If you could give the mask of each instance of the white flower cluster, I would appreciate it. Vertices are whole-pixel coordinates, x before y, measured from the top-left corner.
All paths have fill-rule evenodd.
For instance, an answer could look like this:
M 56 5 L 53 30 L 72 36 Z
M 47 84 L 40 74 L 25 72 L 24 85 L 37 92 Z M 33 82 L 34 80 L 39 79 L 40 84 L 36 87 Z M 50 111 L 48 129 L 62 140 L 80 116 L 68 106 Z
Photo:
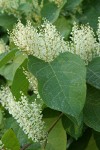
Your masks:
M 42 114 L 41 107 L 40 105 L 35 102 L 37 101 L 35 101 L 30 104 L 29 105 L 28 100 L 26 96 L 22 94 L 21 99 L 21 101 L 15 101 L 15 99 L 12 94 L 9 88 L 10 87 L 2 87 L 2 88 L 0 92 L 0 101 L 2 105 L 3 106 L 8 110 L 10 114 L 14 117 L 19 124 L 19 126 L 23 129 L 24 133 L 28 135 L 28 138 L 30 138 L 35 142 L 40 142 L 42 145 L 46 139 L 46 133 L 44 129 L 44 122 L 42 120 Z
M 20 21 L 18 23 L 13 30 L 10 36 L 10 40 L 15 43 L 15 44 L 21 51 L 25 51 L 27 54 L 32 55 L 43 60 L 47 62 L 50 62 L 54 60 L 60 53 L 68 51 L 74 54 L 76 54 L 80 56 L 85 62 L 86 66 L 94 57 L 99 56 L 100 56 L 100 22 L 99 20 L 98 32 L 97 30 L 98 36 L 99 43 L 96 39 L 92 28 L 88 25 L 81 25 L 79 26 L 76 24 L 73 26 L 70 38 L 71 40 L 70 42 L 68 41 L 65 42 L 59 33 L 56 29 L 56 27 L 47 21 L 44 21 L 44 22 L 39 29 L 39 30 L 33 27 L 29 21 L 27 23 L 25 27 Z
M 87 65 L 88 63 L 88 62 L 92 60 L 93 56 L 94 51 L 95 53 L 96 47 L 96 42 L 97 44 L 96 40 L 93 30 L 89 25 L 81 25 L 79 26 L 75 23 L 72 29 L 71 36 L 70 35 L 71 40 L 70 44 L 69 51 L 73 53 L 73 54 L 77 54 L 78 55 L 84 60 Z
M 29 89 L 33 91 L 33 92 L 38 96 L 36 97 L 40 99 L 40 95 L 38 91 L 38 82 L 35 76 L 33 75 L 29 72 L 23 69 L 24 75 L 25 73 L 27 80 L 28 78 L 29 84 Z
M 19 49 L 26 52 L 26 53 L 30 55 L 30 54 L 36 56 L 36 57 L 41 59 L 47 62 L 48 62 L 52 61 L 55 57 L 59 55 L 60 52 L 64 52 L 66 48 L 66 43 L 57 31 L 55 27 L 50 23 L 47 21 L 46 21 L 41 25 L 39 33 L 37 29 L 33 27 L 29 21 L 27 23 L 25 27 L 20 21 L 18 23 L 13 30 L 10 36 L 10 40 L 13 41 L 16 46 L 18 46 Z
M 2 39 L 0 41 L 0 54 L 4 53 L 5 52 L 9 51 L 9 45 L 8 47 Z

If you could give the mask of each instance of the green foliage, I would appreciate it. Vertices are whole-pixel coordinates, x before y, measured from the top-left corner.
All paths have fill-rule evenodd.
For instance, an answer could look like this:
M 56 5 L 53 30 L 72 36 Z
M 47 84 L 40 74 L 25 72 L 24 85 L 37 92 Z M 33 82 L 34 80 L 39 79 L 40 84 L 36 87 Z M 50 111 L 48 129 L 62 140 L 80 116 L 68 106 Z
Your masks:
M 100 90 L 93 88 L 95 87 L 88 86 L 87 96 L 86 103 L 84 109 L 84 121 L 87 125 L 95 130 L 100 132 L 100 123 L 98 113 L 99 115 L 100 107 Z
M 39 82 L 39 92 L 42 98 L 48 107 L 52 108 L 53 109 L 58 110 L 73 117 L 78 121 L 79 117 L 80 114 L 83 108 L 85 102 L 86 90 L 85 82 L 86 70 L 83 61 L 78 57 L 70 53 L 66 53 L 62 54 L 52 62 L 50 63 L 46 63 L 34 57 L 30 56 L 29 58 L 29 62 L 28 67 L 29 65 L 29 70 L 35 75 Z
M 6 43 L 9 48 L 9 51 L 2 52 L 3 47 L 0 44 L 0 115 L 0 135 L 1 141 L 3 145 L 2 149 L 19 150 L 23 149 L 28 150 L 100 150 L 100 121 L 99 117 L 100 111 L 100 54 L 95 58 L 86 66 L 83 61 L 80 57 L 75 55 L 68 52 L 60 53 L 54 60 L 50 62 L 46 62 L 33 56 L 35 54 L 28 56 L 23 52 L 21 52 L 21 48 L 15 46 L 17 42 L 13 43 L 10 39 L 8 33 L 8 29 L 11 32 L 15 24 L 20 20 L 25 26 L 27 20 L 31 21 L 31 25 L 37 28 L 37 32 L 40 33 L 41 28 L 39 28 L 42 24 L 45 19 L 55 25 L 59 33 L 58 35 L 53 31 L 48 30 L 48 34 L 43 28 L 43 35 L 38 34 L 41 39 L 43 39 L 39 41 L 32 42 L 32 48 L 30 45 L 30 52 L 34 45 L 34 53 L 36 53 L 35 48 L 35 42 L 37 42 L 36 50 L 40 45 L 42 48 L 42 40 L 45 40 L 44 45 L 46 48 L 48 53 L 48 49 L 51 48 L 55 53 L 55 40 L 54 41 L 51 39 L 57 39 L 59 35 L 63 36 L 66 43 L 65 45 L 58 42 L 56 46 L 60 47 L 61 46 L 67 50 L 70 46 L 71 37 L 70 34 L 74 22 L 77 22 L 78 25 L 83 24 L 88 24 L 88 22 L 95 32 L 95 37 L 98 44 L 98 53 L 100 53 L 100 35 L 97 36 L 98 17 L 100 17 L 100 0 L 30 0 L 26 0 L 14 1 L 4 0 L 2 5 L 0 0 L 0 40 L 3 39 Z M 32 139 L 27 136 L 17 122 L 18 118 L 12 117 L 12 113 L 1 103 L 2 99 L 1 94 L 2 85 L 7 85 L 10 89 L 17 102 L 21 101 L 21 92 L 28 97 L 28 103 L 36 102 L 38 106 L 40 104 L 42 110 L 39 112 L 43 113 L 43 119 L 45 127 L 45 130 L 47 134 L 47 138 L 45 142 L 41 144 L 39 142 L 35 143 Z M 20 43 L 19 45 L 23 47 L 22 51 L 23 50 L 27 51 L 26 46 L 22 46 L 27 43 L 31 45 L 31 39 L 28 34 L 28 40 L 22 30 L 21 39 L 19 34 L 17 35 L 20 39 Z M 27 78 L 23 70 L 24 69 L 30 73 L 32 73 L 32 77 L 36 76 L 36 80 L 32 81 L 32 78 Z M 31 126 L 27 126 L 29 133 L 32 128 Z M 31 119 L 35 120 L 35 118 L 30 118 L 31 111 L 28 115 L 31 122 Z M 43 56 L 44 53 L 48 56 L 45 52 L 45 48 L 43 47 Z M 23 118 L 24 123 L 27 123 L 27 119 Z M 46 41 L 46 36 L 48 36 L 50 39 Z M 23 112 L 27 112 L 28 106 L 26 108 Z M 73 44 L 71 48 L 75 50 Z M 33 132 L 37 133 L 39 129 Z M 53 32 L 56 36 L 53 37 Z M 81 37 L 84 42 L 84 37 Z M 46 43 L 51 41 L 51 43 L 47 44 Z M 14 112 L 14 105 L 12 109 Z M 5 102 L 7 103 L 8 97 Z M 41 37 L 45 35 L 45 38 Z M 38 46 L 38 42 L 41 42 Z M 88 54 L 87 49 L 85 50 Z M 8 95 L 3 95 L 6 97 Z M 28 32 L 29 26 L 27 30 Z

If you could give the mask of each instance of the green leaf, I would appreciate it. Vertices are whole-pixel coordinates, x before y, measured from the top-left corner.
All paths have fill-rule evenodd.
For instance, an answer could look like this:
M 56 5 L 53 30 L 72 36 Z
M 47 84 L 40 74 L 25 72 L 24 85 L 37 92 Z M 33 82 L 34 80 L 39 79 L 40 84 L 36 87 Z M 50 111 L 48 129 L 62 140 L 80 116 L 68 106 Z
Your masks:
M 28 67 L 31 73 L 32 71 L 33 75 L 35 75 L 38 80 L 39 90 L 40 95 L 48 107 L 60 111 L 73 117 L 78 121 L 79 121 L 79 116 L 84 106 L 86 93 L 86 86 L 85 81 L 86 71 L 85 66 L 82 60 L 77 56 L 70 53 L 63 53 L 52 62 L 51 63 L 47 63 L 43 61 L 32 56 L 29 57 L 29 62 Z
M 15 134 L 12 129 L 8 129 L 10 130 L 7 130 L 5 134 L 3 135 L 2 139 L 1 139 L 5 147 L 10 149 L 13 150 L 19 150 L 20 148 L 20 146 L 17 138 Z
M 75 140 L 73 141 L 72 142 L 69 147 L 68 150 L 85 150 L 85 149 L 87 146 L 90 139 L 91 135 L 92 134 L 90 129 L 86 129 L 86 130 L 80 138 L 76 141 Z M 68 142 L 70 143 L 71 139 L 70 138 Z M 95 149 L 94 148 L 94 150 L 95 150 Z
M 62 118 L 62 121 L 64 128 L 69 135 L 73 137 L 77 140 L 81 135 L 82 133 L 83 125 L 84 124 L 78 125 L 71 120 L 69 116 L 68 117 L 64 115 Z
M 100 1 L 98 0 L 84 0 L 82 4 L 82 13 L 80 15 L 76 15 L 76 16 L 81 23 L 87 23 L 85 24 L 89 23 L 91 27 L 92 25 L 93 28 L 93 30 L 94 28 L 96 32 L 97 29 L 98 17 L 100 17 L 100 6 L 99 8 L 100 4 Z
M 16 18 L 12 15 L 4 14 L 0 14 L 0 26 L 4 27 L 6 29 L 12 29 L 15 23 L 17 23 L 17 18 Z
M 58 18 L 56 22 L 54 24 L 59 32 L 61 33 L 61 35 L 67 39 L 71 31 L 71 25 L 70 20 L 65 19 L 64 17 L 59 17 L 61 18 Z
M 52 22 L 52 23 L 56 21 L 59 16 L 60 10 L 57 6 L 56 4 L 52 3 L 49 3 L 45 4 L 41 11 L 42 18 L 46 18 L 48 21 Z
M 25 74 L 23 72 L 23 68 L 26 68 L 27 64 L 27 60 L 25 60 L 22 64 L 17 70 L 14 77 L 11 88 L 11 90 L 13 94 L 16 98 L 17 99 L 19 99 L 21 95 L 20 96 L 20 91 L 21 91 L 26 95 L 27 95 L 28 87 L 29 87 L 29 83 L 27 79 L 26 78 Z
M 100 89 L 100 57 L 96 57 L 98 58 L 93 59 L 91 63 L 88 65 L 87 70 L 87 83 L 88 83 L 93 86 L 99 89 Z
M 46 140 L 48 140 L 45 150 L 65 150 L 66 148 L 67 139 L 66 137 L 66 133 L 62 125 L 61 118 L 49 133 L 48 135 L 48 139 Z M 59 113 L 60 112 L 57 112 L 47 108 L 47 109 L 44 110 L 44 116 L 43 114 L 44 118 L 45 124 L 47 131 L 48 131 L 54 122 L 58 119 Z
M 19 141 L 20 145 L 23 145 L 27 143 L 28 139 L 28 137 L 27 136 L 19 126 L 19 125 L 13 117 L 10 117 L 6 119 L 5 124 L 5 129 L 8 130 L 9 130 L 9 128 L 13 129 L 13 130 L 16 135 L 16 136 Z
M 90 138 L 90 140 L 86 149 L 84 150 L 98 150 L 98 148 L 97 147 L 94 139 L 93 136 Z
M 86 103 L 84 109 L 84 121 L 86 124 L 88 126 L 94 129 L 95 130 L 100 132 L 100 119 L 98 115 L 99 113 L 100 115 L 100 90 L 93 88 L 95 87 L 88 86 L 87 91 L 87 98 Z
M 26 55 L 21 54 L 23 53 L 20 53 L 16 54 L 16 55 L 11 63 L 7 64 L 4 66 L 0 68 L 0 74 L 5 77 L 8 81 L 13 81 L 14 76 L 16 71 L 19 67 L 24 61 L 27 57 L 26 56 Z
M 15 50 L 10 51 L 8 54 L 8 52 L 6 53 L 4 53 L 0 55 L 0 68 L 8 62 L 14 58 L 15 54 L 17 51 Z

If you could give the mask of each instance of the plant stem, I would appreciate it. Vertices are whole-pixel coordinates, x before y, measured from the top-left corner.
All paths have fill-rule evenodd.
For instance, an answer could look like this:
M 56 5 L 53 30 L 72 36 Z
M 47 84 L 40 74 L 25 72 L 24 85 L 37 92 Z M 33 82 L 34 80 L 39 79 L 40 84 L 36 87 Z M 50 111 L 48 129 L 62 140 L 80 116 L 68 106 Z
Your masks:
M 23 146 L 20 150 L 25 150 L 32 144 L 27 144 Z

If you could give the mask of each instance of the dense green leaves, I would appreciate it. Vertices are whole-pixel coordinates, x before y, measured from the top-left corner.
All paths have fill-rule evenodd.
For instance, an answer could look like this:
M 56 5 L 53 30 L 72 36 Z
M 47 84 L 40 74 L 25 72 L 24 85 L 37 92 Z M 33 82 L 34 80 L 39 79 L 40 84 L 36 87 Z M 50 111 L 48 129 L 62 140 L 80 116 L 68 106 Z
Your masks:
M 20 146 L 17 138 L 15 134 L 12 129 L 9 129 L 9 131 L 8 129 L 4 135 L 3 134 L 2 141 L 6 148 L 8 148 L 12 150 L 19 150 L 20 148 Z
M 84 120 L 86 124 L 87 125 L 95 130 L 99 131 L 100 133 L 100 120 L 98 115 L 100 114 L 100 90 L 93 88 L 95 87 L 88 86 L 87 95 L 87 99 L 86 104 L 84 110 Z
M 99 89 L 100 89 L 100 57 L 98 57 L 94 59 L 93 60 L 88 66 L 87 69 L 87 82 L 91 85 Z
M 72 116 L 75 117 L 76 120 L 78 120 L 80 114 L 83 108 L 85 101 L 86 88 L 85 83 L 85 76 L 86 72 L 84 64 L 82 60 L 77 56 L 70 53 L 63 53 L 52 62 L 50 63 L 46 63 L 32 56 L 29 57 L 29 62 L 28 67 L 31 72 L 37 77 L 39 86 L 39 92 L 42 98 L 47 105 L 49 107 L 53 109 L 58 110 L 64 113 Z

